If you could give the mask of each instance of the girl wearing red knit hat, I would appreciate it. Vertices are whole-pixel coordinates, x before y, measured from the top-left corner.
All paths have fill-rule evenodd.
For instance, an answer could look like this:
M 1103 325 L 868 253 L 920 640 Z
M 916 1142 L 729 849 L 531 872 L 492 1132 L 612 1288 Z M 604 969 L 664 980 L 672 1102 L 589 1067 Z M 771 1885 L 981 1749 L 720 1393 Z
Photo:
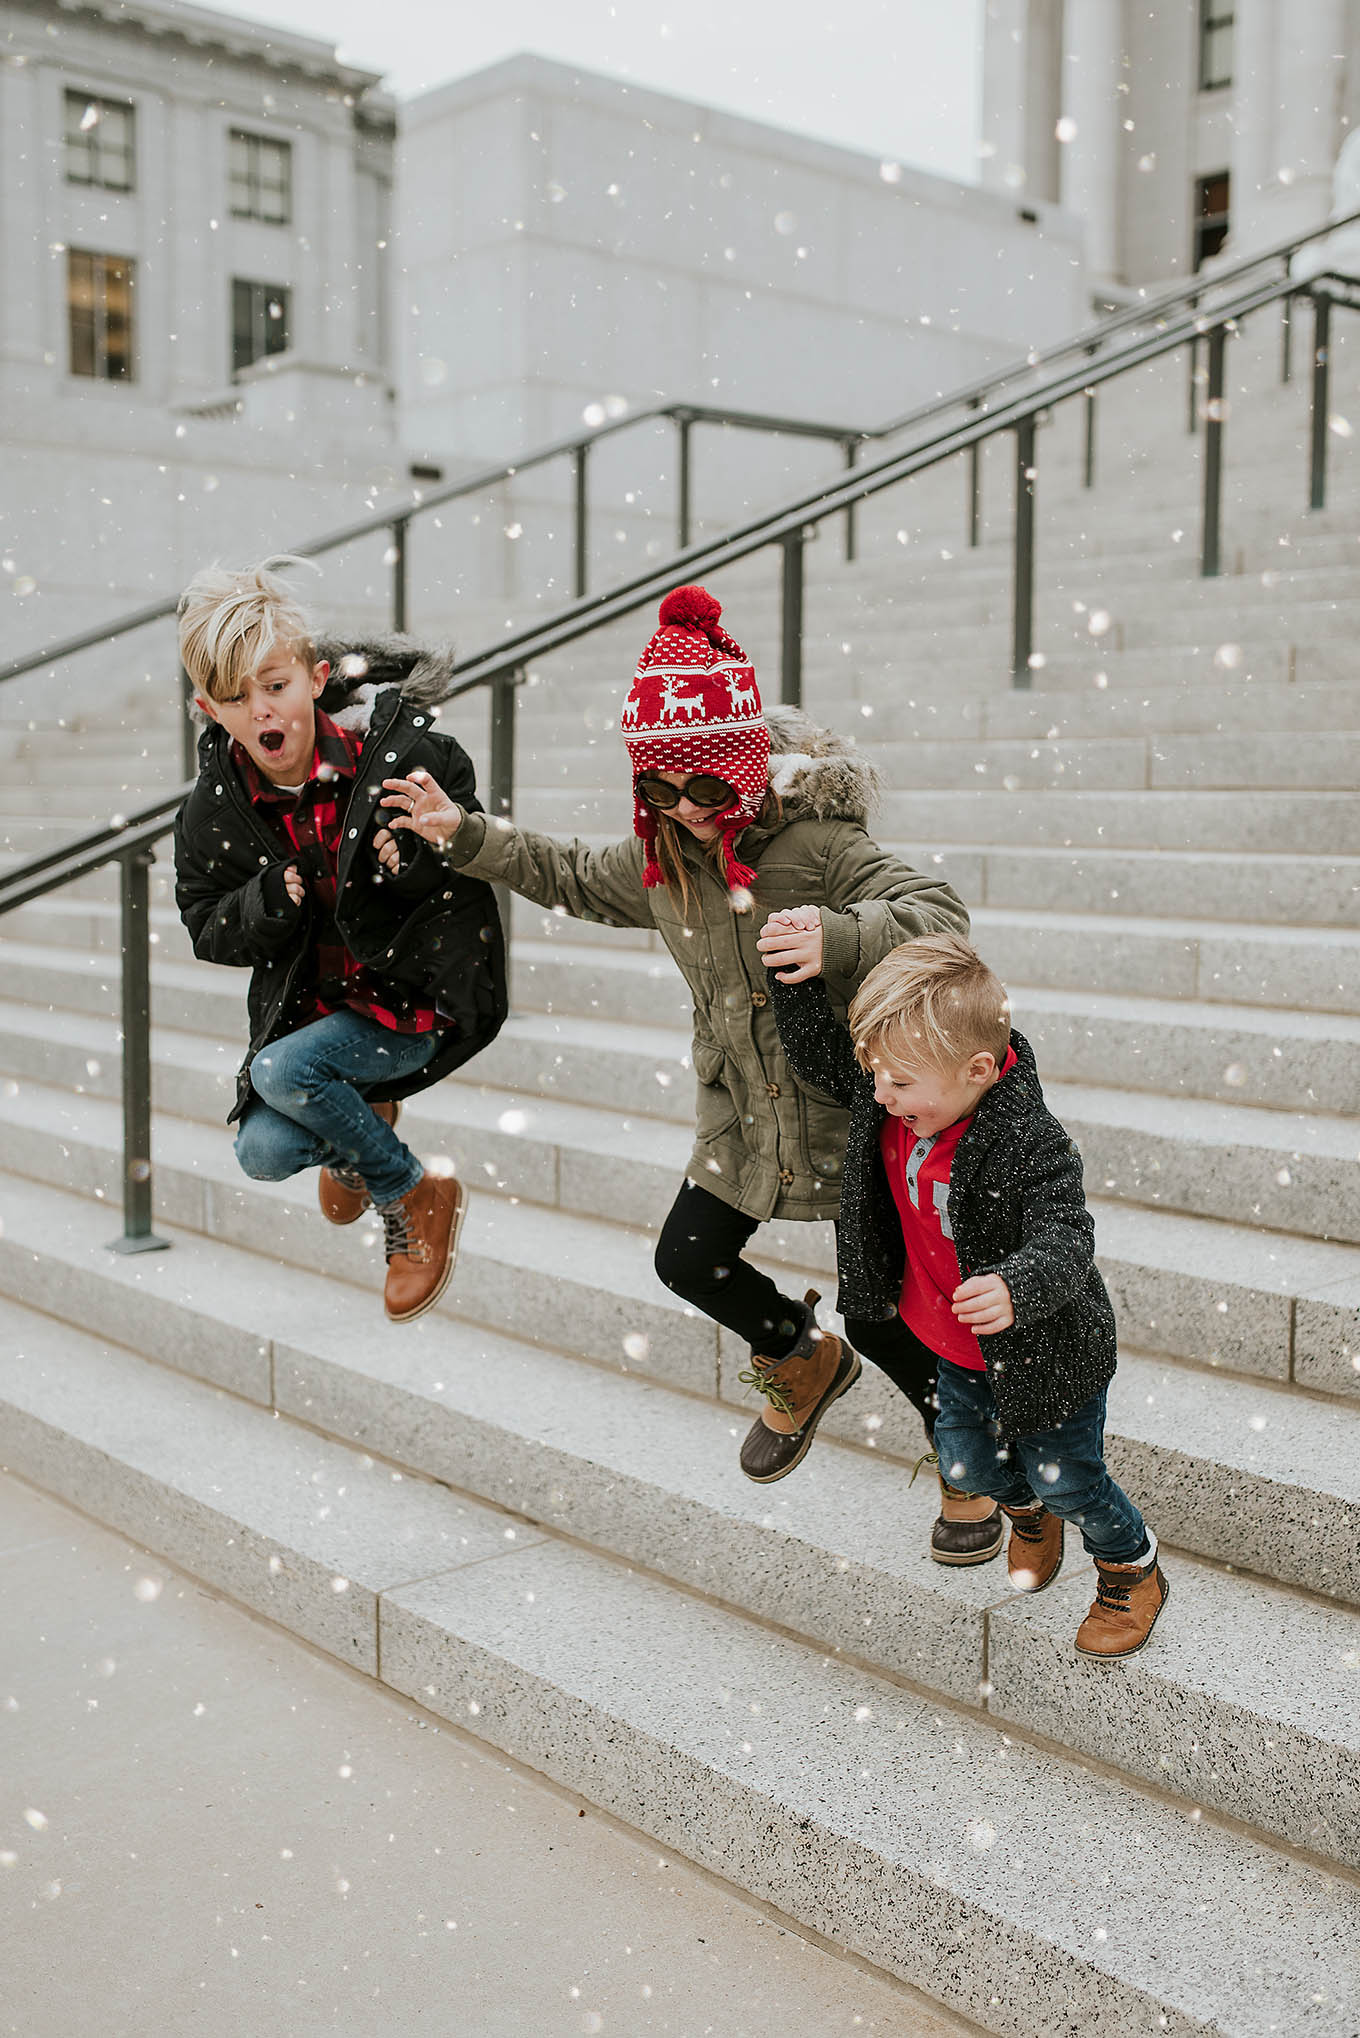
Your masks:
M 888 1372 L 933 1429 L 934 1381 L 921 1373 L 897 1318 L 882 1324 L 847 1322 L 845 1339 L 817 1331 L 811 1299 L 792 1300 L 741 1255 L 764 1220 L 836 1218 L 846 1113 L 800 1085 L 782 1050 L 767 989 L 766 959 L 788 969 L 789 955 L 756 931 L 767 914 L 809 904 L 819 909 L 820 929 L 782 937 L 797 947 L 801 977 L 821 972 L 839 1016 L 869 970 L 900 942 L 927 931 L 967 928 L 967 912 L 948 886 L 915 873 L 871 840 L 865 826 L 876 776 L 847 743 L 794 709 L 762 709 L 753 668 L 722 625 L 720 603 L 702 588 L 684 587 L 667 595 L 623 709 L 621 730 L 631 763 L 635 834 L 607 847 L 560 841 L 453 805 L 427 777 L 385 781 L 393 829 L 409 828 L 441 849 L 455 867 L 575 916 L 658 931 L 693 991 L 698 1120 L 689 1172 L 658 1239 L 655 1267 L 667 1287 L 751 1344 L 749 1380 L 766 1401 L 740 1452 L 746 1475 L 763 1483 L 787 1475 L 805 1455 L 822 1414 L 859 1376 L 861 1351 Z

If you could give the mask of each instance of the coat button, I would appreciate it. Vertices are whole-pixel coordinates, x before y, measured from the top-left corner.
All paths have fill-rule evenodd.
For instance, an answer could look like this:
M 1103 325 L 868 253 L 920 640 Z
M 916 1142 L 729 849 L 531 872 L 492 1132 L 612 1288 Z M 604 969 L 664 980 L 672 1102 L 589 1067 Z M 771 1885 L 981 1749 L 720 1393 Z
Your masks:
M 396 761 L 397 753 L 393 752 L 385 753 L 385 761 L 388 763 L 392 763 Z
M 765 1085 L 767 1097 L 773 1098 L 778 1098 L 781 1094 L 781 1087 L 776 1083 L 770 1082 Z
M 751 1004 L 757 1008 L 764 1008 L 768 1002 L 768 993 L 762 990 L 756 990 L 751 993 Z
M 781 1170 L 778 1178 L 781 1184 L 785 1187 L 791 1187 L 796 1179 L 792 1170 Z

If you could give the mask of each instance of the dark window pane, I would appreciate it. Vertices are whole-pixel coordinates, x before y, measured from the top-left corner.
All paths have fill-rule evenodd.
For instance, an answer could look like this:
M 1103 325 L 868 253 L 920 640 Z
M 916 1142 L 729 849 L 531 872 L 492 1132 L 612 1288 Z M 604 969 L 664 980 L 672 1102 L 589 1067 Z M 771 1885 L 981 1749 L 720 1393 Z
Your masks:
M 1200 10 L 1199 59 L 1199 84 L 1201 91 L 1226 87 L 1232 80 L 1234 10 L 1225 0 L 1201 0 Z
M 67 283 L 70 371 L 73 376 L 124 382 L 135 380 L 134 262 L 124 258 L 69 249 Z
M 290 291 L 285 287 L 235 278 L 232 285 L 232 353 L 233 373 L 237 373 L 263 357 L 286 352 L 290 339 Z
M 291 219 L 291 144 L 241 130 L 232 130 L 230 137 L 229 178 L 230 207 L 234 216 L 260 219 L 268 223 L 286 224 Z
M 65 95 L 65 156 L 67 181 L 119 190 L 132 190 L 135 182 L 135 111 L 131 105 L 69 90 Z

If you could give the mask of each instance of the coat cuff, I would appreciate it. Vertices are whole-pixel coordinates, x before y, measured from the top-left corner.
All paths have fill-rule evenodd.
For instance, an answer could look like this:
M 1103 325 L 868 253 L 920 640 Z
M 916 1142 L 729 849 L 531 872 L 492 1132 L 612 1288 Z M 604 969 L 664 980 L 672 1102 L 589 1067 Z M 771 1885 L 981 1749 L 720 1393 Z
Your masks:
M 823 955 L 822 976 L 852 983 L 858 975 L 860 954 L 860 929 L 858 920 L 853 914 L 822 907 Z
M 297 916 L 300 910 L 288 893 L 285 882 L 285 871 L 289 866 L 282 861 L 268 867 L 259 877 L 261 903 L 265 914 L 269 919 L 278 920 Z
M 446 861 L 455 868 L 461 868 L 475 859 L 485 845 L 487 817 L 483 812 L 471 812 L 464 808 L 462 821 L 453 836 L 440 852 Z

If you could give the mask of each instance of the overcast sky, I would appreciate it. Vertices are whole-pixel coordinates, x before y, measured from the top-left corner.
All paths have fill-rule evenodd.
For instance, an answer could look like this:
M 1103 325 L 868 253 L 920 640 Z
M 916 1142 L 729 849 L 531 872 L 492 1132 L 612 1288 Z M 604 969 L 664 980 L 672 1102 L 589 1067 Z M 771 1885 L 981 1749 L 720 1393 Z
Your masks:
M 228 0 L 224 10 L 337 42 L 347 61 L 383 72 L 391 88 L 404 98 L 522 51 L 536 52 L 955 177 L 974 179 L 979 125 L 981 0 L 838 0 L 825 14 L 781 0 L 601 0 L 507 0 L 483 7 L 452 0 Z

